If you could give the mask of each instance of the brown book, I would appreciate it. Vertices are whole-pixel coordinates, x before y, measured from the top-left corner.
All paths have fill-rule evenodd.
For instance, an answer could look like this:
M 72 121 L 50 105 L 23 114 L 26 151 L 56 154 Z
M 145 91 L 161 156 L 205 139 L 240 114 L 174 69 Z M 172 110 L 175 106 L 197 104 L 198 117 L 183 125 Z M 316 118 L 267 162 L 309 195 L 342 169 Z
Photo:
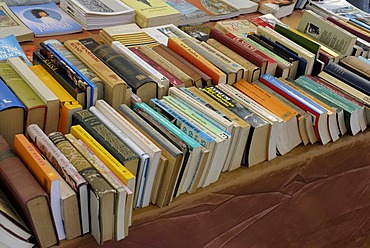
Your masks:
M 370 80 L 370 64 L 366 63 L 366 62 L 361 60 L 357 57 L 353 56 L 348 56 L 340 60 L 340 65 L 341 65 L 346 68 L 360 76 L 368 80 Z
M 37 242 L 40 247 L 50 247 L 58 242 L 49 203 L 49 199 L 47 194 L 38 183 L 19 158 L 13 154 L 4 138 L 0 135 L 0 183 L 1 187 L 28 226 L 30 227 L 36 238 Z
M 186 66 L 191 70 L 193 71 L 194 76 L 198 76 L 195 78 L 192 77 L 194 81 L 195 86 L 200 87 L 201 87 L 204 85 L 211 85 L 212 83 L 212 78 L 208 75 L 199 69 L 177 53 L 166 46 L 162 44 L 161 44 L 157 46 L 161 48 L 165 51 L 170 55 L 177 59 L 180 62 Z M 154 48 L 153 48 L 154 50 L 156 49 Z

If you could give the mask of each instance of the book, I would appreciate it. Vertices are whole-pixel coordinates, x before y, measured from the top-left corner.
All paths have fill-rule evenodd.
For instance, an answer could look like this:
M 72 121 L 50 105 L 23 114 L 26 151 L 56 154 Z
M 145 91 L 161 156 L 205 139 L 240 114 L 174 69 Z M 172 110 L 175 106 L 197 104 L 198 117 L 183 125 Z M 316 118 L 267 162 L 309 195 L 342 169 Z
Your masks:
M 244 1 L 246 0 L 223 0 L 227 3 L 237 8 L 240 15 L 257 12 L 258 8 L 258 4 L 250 0 Z
M 71 16 L 86 30 L 90 30 L 101 29 L 108 26 L 112 26 L 135 22 L 134 21 L 134 17 L 135 15 L 134 10 L 122 2 L 117 0 L 111 0 L 102 2 L 98 0 L 64 0 L 60 2 L 60 7 L 67 13 Z
M 142 28 L 162 25 L 170 23 L 173 23 L 174 25 L 178 25 L 180 20 L 180 12 L 175 9 L 165 2 L 158 0 L 137 1 L 133 0 L 121 0 L 126 4 L 135 10 L 135 22 Z
M 328 16 L 326 19 L 330 22 L 347 31 L 358 37 L 359 37 L 367 41 L 368 42 L 370 42 L 370 34 L 368 34 L 355 26 L 351 25 L 345 21 L 341 19 L 334 16 Z
M 296 4 L 297 0 L 293 0 L 283 1 L 278 2 L 270 0 L 253 0 L 253 1 L 258 3 L 259 4 L 258 11 L 259 12 L 263 14 L 272 14 L 277 18 L 281 18 L 290 15 L 293 11 Z
M 16 96 L 8 87 L 3 80 L 2 81 L 0 77 L 0 99 L 2 99 L 2 103 L 0 106 L 0 132 L 2 136 L 12 148 L 13 145 L 14 135 L 21 133 L 23 133 L 25 126 L 25 118 L 26 108 L 22 103 Z
M 24 124 L 24 132 L 28 125 L 33 123 L 38 125 L 42 128 L 44 128 L 45 119 L 46 115 L 46 106 L 44 103 L 32 89 L 18 74 L 9 64 L 4 63 L 0 63 L 0 77 L 5 83 L 12 91 L 22 103 L 25 107 L 26 112 Z M 13 145 L 13 142 L 9 143 Z
M 213 28 L 210 33 L 210 38 L 213 38 L 221 43 L 239 54 L 252 63 L 259 67 L 260 67 L 261 74 L 265 74 L 268 69 L 268 57 L 258 50 L 249 44 L 229 33 L 228 34 L 228 35 L 218 30 Z
M 130 86 L 135 94 L 140 97 L 142 101 L 147 102 L 152 98 L 157 96 L 157 83 L 151 79 L 148 75 L 134 65 L 125 57 L 118 53 L 112 48 L 106 44 L 101 45 L 91 38 L 81 39 L 80 42 L 95 54 L 99 58 L 103 61 L 119 76 Z M 123 64 L 127 65 L 124 67 L 120 66 Z
M 269 87 L 285 97 L 294 103 L 298 106 L 312 114 L 315 118 L 315 132 L 317 137 L 321 142 L 323 144 L 327 144 L 330 140 L 330 136 L 328 131 L 327 116 L 327 111 L 317 104 L 300 93 L 296 91 L 282 82 L 271 75 L 266 74 L 260 77 L 260 81 Z
M 272 29 L 274 29 L 275 25 L 278 24 L 282 26 L 289 27 L 281 21 L 272 14 L 270 13 L 251 18 L 249 21 L 253 23 L 257 26 L 268 27 Z
M 18 42 L 33 41 L 34 39 L 34 33 L 11 11 L 6 3 L 2 2 L 1 4 L 0 2 L 0 17 L 1 29 L 0 27 L 1 33 L 0 38 L 3 38 L 9 35 L 14 35 L 18 41 Z
M 15 15 L 19 17 L 26 26 L 33 31 L 36 37 L 40 37 L 73 33 L 81 32 L 82 28 L 74 19 L 69 16 L 62 10 L 58 7 L 56 3 L 52 2 L 50 3 L 31 5 L 11 6 L 9 7 Z
M 102 162 L 106 164 L 113 173 L 133 192 L 135 192 L 135 176 L 127 169 L 116 159 L 98 142 L 86 131 L 79 125 L 73 125 L 70 132 L 75 138 L 80 139 L 95 153 Z
M 174 187 L 178 176 L 183 159 L 184 155 L 182 151 L 173 144 L 165 137 L 155 129 L 141 117 L 126 105 L 119 105 L 118 111 L 122 116 L 156 145 L 161 149 L 161 154 L 168 160 L 167 165 L 160 180 L 156 180 L 159 184 L 158 194 L 155 203 L 160 207 L 162 207 L 170 204 L 170 200 L 173 194 Z
M 200 69 L 202 71 L 211 77 L 214 84 L 225 83 L 226 83 L 226 74 L 219 69 L 214 65 L 181 40 L 176 37 L 172 36 L 170 37 L 169 37 L 167 46 L 171 49 L 176 52 L 190 62 Z
M 225 33 L 231 33 L 237 37 L 240 38 L 246 37 L 248 34 L 255 33 L 257 29 L 257 26 L 251 22 L 247 20 L 242 19 L 242 20 L 237 19 L 235 20 L 225 20 L 217 21 L 215 25 L 214 24 L 214 28 L 219 30 Z
M 40 51 L 52 61 L 53 61 L 54 65 L 61 69 L 70 80 L 70 82 L 86 93 L 85 102 L 86 100 L 85 106 L 88 107 L 92 106 L 98 98 L 98 87 L 87 77 L 79 70 L 59 51 L 52 44 L 48 44 L 41 42 L 40 44 L 42 48 Z M 98 82 L 102 87 L 101 81 Z
M 133 192 L 111 171 L 95 154 L 82 140 L 76 138 L 71 134 L 66 134 L 64 137 L 78 150 L 101 175 L 112 187 L 116 192 L 114 209 L 115 209 L 114 239 L 118 241 L 122 239 L 128 235 L 128 229 L 131 224 L 132 206 Z
M 246 108 L 239 103 L 233 98 L 223 91 L 213 86 L 209 86 L 211 87 L 206 87 L 200 90 L 218 102 L 221 105 L 232 112 L 240 118 L 247 122 L 250 126 L 250 129 L 246 143 L 244 147 L 242 146 L 245 150 L 243 155 L 242 164 L 249 166 L 252 166 L 263 161 L 267 160 L 268 156 L 269 147 L 270 139 L 270 124 L 265 120 L 250 110 Z
M 188 25 L 200 23 L 204 23 L 209 21 L 211 17 L 207 13 L 184 0 L 176 1 L 178 0 L 165 0 L 166 3 L 175 9 L 180 12 L 180 19 L 177 25 L 179 26 L 184 25 Z
M 136 190 L 134 194 L 134 208 L 139 208 L 144 207 L 144 204 L 148 205 L 150 196 L 151 188 L 149 176 L 150 172 L 150 156 L 148 155 L 135 143 L 123 132 L 119 129 L 117 124 L 110 120 L 108 117 L 95 107 L 90 107 L 89 109 L 98 119 L 104 123 L 110 131 L 111 131 L 123 142 L 139 156 L 139 163 L 138 170 L 136 174 L 137 181 Z M 105 114 L 106 113 L 105 109 L 103 109 Z
M 144 157 L 150 159 L 148 164 L 148 168 L 145 177 L 145 185 L 144 196 L 142 202 L 142 207 L 149 205 L 150 200 L 151 190 L 156 179 L 155 177 L 161 153 L 161 149 L 158 147 L 142 133 L 128 121 L 124 118 L 115 110 L 104 101 L 98 101 L 95 107 L 100 111 L 117 127 L 116 130 L 118 129 L 122 131 L 132 142 L 132 144 L 134 140 L 136 144 L 140 149 L 142 154 L 146 153 Z
M 57 244 L 58 240 L 55 229 L 50 208 L 49 198 L 47 194 L 36 180 L 31 173 L 23 163 L 11 150 L 5 139 L 0 136 L 0 149 L 2 153 L 7 155 L 0 158 L 0 183 L 2 188 L 9 199 L 14 205 L 25 222 L 30 228 L 36 239 L 38 246 L 43 247 L 48 247 Z M 26 192 L 25 187 L 29 188 Z
M 12 234 L 19 237 L 22 241 L 27 242 L 30 247 L 32 247 L 34 241 L 34 237 L 28 226 L 26 225 L 24 221 L 21 217 L 18 212 L 14 207 L 14 205 L 10 202 L 9 198 L 5 195 L 4 191 L 1 188 L 0 193 L 0 218 L 2 225 L 5 229 L 9 230 L 11 234 Z
M 347 69 L 348 69 L 358 75 L 368 80 L 370 80 L 370 73 L 368 73 L 368 71 L 370 67 L 369 63 L 358 58 L 359 57 L 352 56 L 348 56 L 340 60 L 339 64 Z
M 6 61 L 20 76 L 32 89 L 40 98 L 45 104 L 47 108 L 45 119 L 44 132 L 49 133 L 57 130 L 59 117 L 59 104 L 60 102 L 58 97 L 42 82 L 24 62 L 18 57 L 10 58 Z
M 90 69 L 102 79 L 104 83 L 104 94 L 103 98 L 110 104 L 116 109 L 118 105 L 126 102 L 127 94 L 128 94 L 127 83 L 121 78 L 98 58 L 88 49 L 77 40 L 68 40 L 64 42 L 64 46 L 68 49 Z
M 133 63 L 138 67 L 145 72 L 157 83 L 158 89 L 158 93 L 157 97 L 162 98 L 163 96 L 168 94 L 169 82 L 168 78 L 167 78 L 162 74 L 134 53 L 128 48 L 117 41 L 113 41 L 111 45 L 113 49 L 125 56 Z
M 39 49 L 33 52 L 33 64 L 36 65 L 40 65 L 44 67 L 44 68 L 69 94 L 84 108 L 86 104 L 86 96 L 85 92 L 76 85 L 71 78 L 70 78 L 64 73 L 64 69 L 60 67 L 58 69 L 57 61 L 50 56 L 50 58 L 46 55 L 42 54 L 42 51 Z
M 115 210 L 114 212 L 115 191 L 101 175 L 78 151 L 60 132 L 55 132 L 48 135 L 49 138 L 52 142 L 79 172 L 85 179 L 89 185 L 90 189 L 89 196 L 89 208 L 90 214 L 91 232 L 93 236 L 99 244 L 103 244 L 105 241 L 112 240 L 114 236 L 114 218 Z
M 82 109 L 82 106 L 62 87 L 42 65 L 34 65 L 29 67 L 41 81 L 59 98 L 60 103 L 59 110 L 60 108 L 59 115 L 58 130 L 64 134 L 69 132 L 70 127 L 72 123 L 72 115 L 73 113 Z
M 90 231 L 89 226 L 88 201 L 88 194 L 87 183 L 85 179 L 78 173 L 78 171 L 70 162 L 51 141 L 45 133 L 36 125 L 31 125 L 27 127 L 30 131 L 28 136 L 34 146 L 36 146 L 46 158 L 50 161 L 51 165 L 55 168 L 62 177 L 78 195 L 79 215 L 80 219 L 76 220 L 80 223 L 78 224 L 73 224 L 75 228 L 80 226 L 80 233 L 85 234 Z
M 129 49 L 143 60 L 154 68 L 159 72 L 163 74 L 169 81 L 169 87 L 173 87 L 172 86 L 176 87 L 180 87 L 184 85 L 184 83 L 182 82 L 174 75 L 160 65 L 151 58 L 138 49 L 133 47 Z
M 8 58 L 13 57 L 20 57 L 29 65 L 31 65 L 31 63 L 22 49 L 22 48 L 16 38 L 13 34 L 10 34 L 10 35 L 0 38 L 0 61 L 6 61 Z
M 66 238 L 63 224 L 62 219 L 62 214 L 60 202 L 60 182 L 58 177 L 51 168 L 51 166 L 49 163 L 31 143 L 23 134 L 17 134 L 14 138 L 14 144 L 13 149 L 15 153 L 23 162 L 30 171 L 39 183 L 49 195 L 50 206 L 53 219 L 56 233 L 59 240 L 63 240 Z
M 238 16 L 240 14 L 237 8 L 234 6 L 230 4 L 225 1 L 221 1 L 209 0 L 205 1 L 193 0 L 185 0 L 189 3 L 198 8 L 206 13 L 210 15 L 210 21 L 213 21 L 222 19 L 226 19 Z
M 27 241 L 21 238 L 16 235 L 10 230 L 6 228 L 3 224 L 0 224 L 0 238 L 1 240 L 0 245 L 4 247 L 15 247 L 30 248 L 34 246 L 36 245 Z

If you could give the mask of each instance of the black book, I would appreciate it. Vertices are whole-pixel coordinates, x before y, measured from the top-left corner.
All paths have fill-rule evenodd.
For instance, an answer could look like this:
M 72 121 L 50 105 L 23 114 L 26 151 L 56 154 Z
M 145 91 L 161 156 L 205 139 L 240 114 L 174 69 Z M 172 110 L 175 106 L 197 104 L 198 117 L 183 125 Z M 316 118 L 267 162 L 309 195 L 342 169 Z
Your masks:
M 82 44 L 90 50 L 100 59 L 105 63 L 131 87 L 134 93 L 140 97 L 142 101 L 147 103 L 153 98 L 157 98 L 157 83 L 139 68 L 129 61 L 130 60 L 123 55 L 114 50 L 113 48 L 108 45 L 104 44 L 100 44 L 96 42 L 93 38 L 88 38 L 79 40 Z

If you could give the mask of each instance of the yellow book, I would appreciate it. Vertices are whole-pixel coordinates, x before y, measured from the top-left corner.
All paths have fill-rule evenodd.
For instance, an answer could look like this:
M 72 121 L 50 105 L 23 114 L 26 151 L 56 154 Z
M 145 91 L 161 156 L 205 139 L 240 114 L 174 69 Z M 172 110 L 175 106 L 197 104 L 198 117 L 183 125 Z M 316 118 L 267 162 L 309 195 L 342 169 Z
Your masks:
M 124 184 L 128 186 L 133 193 L 135 190 L 135 176 L 127 169 L 116 159 L 98 142 L 85 130 L 79 125 L 75 125 L 71 127 L 70 132 L 76 139 L 81 139 L 98 157 L 104 163 L 109 167 L 112 171 Z
M 180 12 L 175 9 L 163 1 L 161 0 L 148 0 L 144 1 L 130 0 L 120 0 L 135 10 L 135 23 L 142 28 L 156 26 L 164 25 L 170 23 L 172 23 L 177 26 L 180 21 Z
M 41 81 L 60 99 L 60 113 L 58 127 L 58 131 L 64 134 L 68 133 L 72 122 L 72 117 L 73 113 L 78 111 L 82 109 L 82 107 L 60 84 L 45 70 L 43 66 L 39 65 L 34 65 L 29 68 L 41 79 Z

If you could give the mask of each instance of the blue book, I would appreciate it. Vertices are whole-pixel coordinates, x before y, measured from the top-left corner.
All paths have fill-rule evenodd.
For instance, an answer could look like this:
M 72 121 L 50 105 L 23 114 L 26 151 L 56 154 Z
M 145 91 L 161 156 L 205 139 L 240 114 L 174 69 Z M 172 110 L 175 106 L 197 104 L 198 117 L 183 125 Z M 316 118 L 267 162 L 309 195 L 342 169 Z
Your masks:
M 135 103 L 133 107 L 135 109 L 140 109 L 146 112 L 176 136 L 186 143 L 190 149 L 190 156 L 187 164 L 183 165 L 180 171 L 179 175 L 179 179 L 176 184 L 174 192 L 174 195 L 178 195 L 179 192 L 182 186 L 185 182 L 183 181 L 190 181 L 194 179 L 190 177 L 186 178 L 184 175 L 189 171 L 196 171 L 201 161 L 202 146 L 192 138 L 186 134 L 179 128 L 170 121 L 157 112 L 153 108 L 142 102 L 140 103 Z
M 8 58 L 15 57 L 21 57 L 29 66 L 33 65 L 31 63 L 25 54 L 18 41 L 14 35 L 10 35 L 0 39 L 0 61 L 7 60 Z
M 360 27 L 365 29 L 369 31 L 370 31 L 370 25 L 362 21 L 355 18 L 351 18 L 350 17 L 349 22 L 355 24 L 356 26 L 360 26 Z
M 23 133 L 25 124 L 25 106 L 21 102 L 15 95 L 8 87 L 0 77 L 0 133 L 5 139 L 12 148 L 14 137 L 16 134 Z
M 39 37 L 59 35 L 80 32 L 82 31 L 82 28 L 77 22 L 61 9 L 53 2 L 49 3 L 36 5 L 8 6 L 18 18 L 21 19 L 24 24 L 35 33 L 35 37 Z

